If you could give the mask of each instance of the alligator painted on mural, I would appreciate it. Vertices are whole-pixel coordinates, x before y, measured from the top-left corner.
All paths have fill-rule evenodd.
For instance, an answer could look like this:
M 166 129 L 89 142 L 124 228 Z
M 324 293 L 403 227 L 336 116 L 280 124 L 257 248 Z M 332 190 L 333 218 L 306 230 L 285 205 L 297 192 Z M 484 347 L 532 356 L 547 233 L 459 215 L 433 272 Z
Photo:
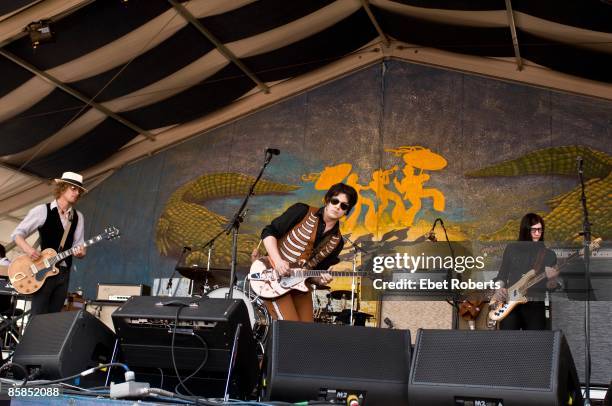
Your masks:
M 584 163 L 583 168 L 585 183 L 585 192 L 588 203 L 589 219 L 592 224 L 593 237 L 601 237 L 605 240 L 612 238 L 612 161 L 612 157 L 604 152 L 587 147 L 574 145 L 548 148 L 531 152 L 521 157 L 467 173 L 466 177 L 488 177 L 538 175 L 556 175 L 577 177 L 577 158 L 582 157 Z M 550 241 L 568 242 L 577 240 L 576 233 L 582 230 L 583 214 L 580 197 L 581 189 L 579 183 L 575 188 L 546 202 L 551 211 L 541 214 L 546 224 L 546 239 Z M 500 229 L 490 234 L 480 236 L 481 240 L 488 241 L 515 239 L 520 219 L 511 219 Z
M 203 175 L 181 186 L 170 196 L 158 221 L 156 231 L 156 244 L 160 253 L 166 256 L 179 257 L 183 247 L 201 247 L 222 231 L 229 221 L 229 219 L 205 207 L 206 202 L 221 199 L 241 197 L 245 196 L 255 179 L 254 177 L 238 173 L 214 173 Z M 231 259 L 231 236 L 224 233 L 215 241 L 214 254 L 212 261 L 213 267 L 228 267 Z M 252 251 L 258 244 L 260 236 L 252 234 L 238 234 L 238 264 L 250 264 L 250 255 Z M 257 195 L 284 194 L 295 190 L 300 187 L 264 180 L 260 180 L 253 192 Z M 195 248 L 186 256 L 185 265 L 206 264 L 207 252 Z

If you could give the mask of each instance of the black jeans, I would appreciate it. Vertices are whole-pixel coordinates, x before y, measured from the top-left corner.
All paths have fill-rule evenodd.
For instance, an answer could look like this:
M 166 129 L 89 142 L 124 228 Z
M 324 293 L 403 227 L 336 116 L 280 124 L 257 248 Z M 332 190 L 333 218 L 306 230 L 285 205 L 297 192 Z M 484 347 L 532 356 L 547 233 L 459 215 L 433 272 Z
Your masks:
M 500 329 L 503 330 L 548 330 L 547 321 L 545 314 L 545 306 L 544 302 L 538 301 L 530 302 L 517 306 L 505 319 L 500 322 Z
M 60 271 L 58 275 L 47 278 L 41 289 L 34 294 L 32 298 L 31 312 L 31 316 L 38 314 L 53 313 L 61 311 L 67 295 L 69 284 L 69 269 L 63 267 L 59 267 Z

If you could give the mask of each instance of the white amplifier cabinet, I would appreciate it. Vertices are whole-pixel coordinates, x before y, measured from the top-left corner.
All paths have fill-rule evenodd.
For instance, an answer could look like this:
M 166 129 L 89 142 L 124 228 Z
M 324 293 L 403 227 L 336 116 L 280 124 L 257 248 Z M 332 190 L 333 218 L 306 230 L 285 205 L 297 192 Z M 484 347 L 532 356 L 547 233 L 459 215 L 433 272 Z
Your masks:
M 111 300 L 113 301 L 124 302 L 132 296 L 148 296 L 150 293 L 150 287 L 143 284 L 111 284 L 101 283 L 97 285 L 96 301 L 102 300 L 106 301 Z
M 106 301 L 92 301 L 85 304 L 85 310 L 94 316 L 101 321 L 114 332 L 115 331 L 112 319 L 112 315 L 116 309 L 120 307 L 123 303 L 112 302 Z

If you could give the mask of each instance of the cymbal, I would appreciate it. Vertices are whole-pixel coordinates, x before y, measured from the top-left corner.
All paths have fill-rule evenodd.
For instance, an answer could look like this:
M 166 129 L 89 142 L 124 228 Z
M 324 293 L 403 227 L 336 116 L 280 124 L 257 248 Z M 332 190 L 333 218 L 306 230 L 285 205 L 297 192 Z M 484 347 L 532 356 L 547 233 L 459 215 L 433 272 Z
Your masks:
M 211 268 L 208 270 L 204 267 L 195 265 L 191 266 L 177 266 L 175 269 L 183 276 L 189 279 L 196 280 L 202 280 L 211 278 L 213 271 L 215 274 L 219 273 L 223 273 L 227 272 L 228 274 L 227 278 L 229 279 L 229 274 L 230 270 L 225 268 Z
M 340 300 L 344 297 L 346 299 L 350 300 L 351 296 L 351 291 L 345 290 L 334 290 L 336 291 L 332 291 L 329 293 L 329 297 L 333 299 Z

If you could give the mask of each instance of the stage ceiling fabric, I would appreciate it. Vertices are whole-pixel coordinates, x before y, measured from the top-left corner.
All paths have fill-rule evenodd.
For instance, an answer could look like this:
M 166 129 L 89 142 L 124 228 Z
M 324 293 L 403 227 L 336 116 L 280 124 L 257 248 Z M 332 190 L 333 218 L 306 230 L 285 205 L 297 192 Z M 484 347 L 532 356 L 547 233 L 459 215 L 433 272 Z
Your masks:
M 195 0 L 184 2 L 172 0 L 13 0 L 0 2 L 0 240 L 7 241 L 11 230 L 33 204 L 48 199 L 51 179 L 68 170 L 81 171 L 85 176 L 90 189 L 123 165 L 299 93 L 385 59 L 394 58 L 612 100 L 612 2 L 608 0 L 268 0 Z M 40 43 L 34 50 L 27 28 L 30 23 L 49 20 L 54 42 Z

